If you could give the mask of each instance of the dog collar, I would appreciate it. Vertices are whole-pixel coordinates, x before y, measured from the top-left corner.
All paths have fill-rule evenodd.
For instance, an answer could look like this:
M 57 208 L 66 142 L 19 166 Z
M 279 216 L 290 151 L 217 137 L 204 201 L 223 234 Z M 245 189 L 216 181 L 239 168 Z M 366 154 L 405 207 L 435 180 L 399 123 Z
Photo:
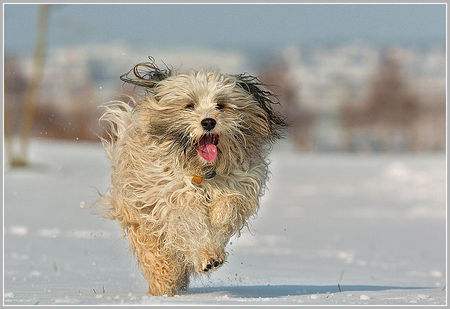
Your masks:
M 204 179 L 208 180 L 214 178 L 216 176 L 216 172 L 214 171 L 208 173 L 202 177 L 202 176 L 195 175 L 192 179 L 192 181 L 199 185 L 200 184 L 202 183 Z

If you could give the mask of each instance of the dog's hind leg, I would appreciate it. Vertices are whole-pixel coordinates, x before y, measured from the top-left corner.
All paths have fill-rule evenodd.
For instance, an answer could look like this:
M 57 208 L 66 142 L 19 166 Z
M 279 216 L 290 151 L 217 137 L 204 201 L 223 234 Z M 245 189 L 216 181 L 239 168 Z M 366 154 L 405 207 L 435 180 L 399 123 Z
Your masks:
M 149 288 L 148 293 L 154 296 L 166 295 L 173 296 L 186 289 L 188 282 L 188 278 L 182 264 L 178 263 L 172 256 L 164 255 L 158 255 L 160 256 L 153 255 L 148 258 L 144 256 L 144 264 L 150 262 L 150 265 L 141 265 L 145 277 L 149 284 Z
M 158 240 L 154 237 L 150 237 L 138 228 L 135 233 L 129 233 L 128 236 L 131 246 L 135 249 L 135 253 L 142 273 L 149 285 L 149 289 L 148 294 L 156 296 L 167 295 L 172 296 L 187 288 L 190 273 L 182 261 L 174 254 L 166 250 L 161 250 L 161 246 Z

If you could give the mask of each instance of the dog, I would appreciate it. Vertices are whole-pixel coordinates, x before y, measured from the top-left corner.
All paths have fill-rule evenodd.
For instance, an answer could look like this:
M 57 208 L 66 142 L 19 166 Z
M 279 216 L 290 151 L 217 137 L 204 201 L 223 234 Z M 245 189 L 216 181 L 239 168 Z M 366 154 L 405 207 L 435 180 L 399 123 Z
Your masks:
M 246 73 L 234 75 L 202 70 L 181 73 L 167 66 L 160 68 L 151 57 L 149 62 L 139 63 L 120 78 L 124 81 L 146 90 L 141 99 L 128 103 L 117 101 L 106 104 L 100 120 L 106 122 L 108 134 L 101 140 L 111 164 L 111 187 L 106 195 L 102 195 L 102 203 L 108 217 L 119 222 L 124 236 L 128 238 L 131 250 L 136 257 L 142 274 L 148 282 L 150 295 L 175 295 L 186 289 L 191 275 L 209 273 L 219 268 L 226 260 L 225 247 L 233 235 L 239 236 L 242 229 L 248 225 L 248 219 L 257 212 L 268 175 L 268 155 L 274 142 L 283 135 L 283 130 L 286 125 L 283 117 L 272 106 L 278 103 L 274 94 L 266 89 L 259 79 Z

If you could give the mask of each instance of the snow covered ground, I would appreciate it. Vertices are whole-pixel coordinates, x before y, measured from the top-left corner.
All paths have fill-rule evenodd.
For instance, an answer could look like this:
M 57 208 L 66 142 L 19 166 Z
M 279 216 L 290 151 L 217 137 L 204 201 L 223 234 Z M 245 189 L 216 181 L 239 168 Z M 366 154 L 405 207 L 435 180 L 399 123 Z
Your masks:
M 211 276 L 194 280 L 186 293 L 175 297 L 151 297 L 146 295 L 147 288 L 117 224 L 94 215 L 88 206 L 96 200 L 95 187 L 105 192 L 109 179 L 109 167 L 102 149 L 96 144 L 35 142 L 31 146 L 33 168 L 5 170 L 4 204 L 4 304 L 238 304 L 342 304 L 373 304 L 446 305 L 445 196 L 445 154 L 399 155 L 298 154 L 278 147 L 272 154 L 272 176 L 258 216 L 252 220 L 252 232 L 245 231 L 240 239 L 231 239 L 228 262 Z

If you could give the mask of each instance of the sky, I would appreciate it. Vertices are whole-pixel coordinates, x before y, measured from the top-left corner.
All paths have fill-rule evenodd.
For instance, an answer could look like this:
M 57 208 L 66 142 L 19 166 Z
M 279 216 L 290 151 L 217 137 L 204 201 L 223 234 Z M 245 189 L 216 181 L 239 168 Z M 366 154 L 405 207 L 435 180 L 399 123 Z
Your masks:
M 445 46 L 445 4 L 373 5 L 350 5 L 346 4 L 324 5 L 308 5 L 304 4 L 290 5 L 181 5 L 130 4 L 120 5 L 107 4 L 101 5 L 65 4 L 52 6 L 50 14 L 48 43 L 51 47 L 66 46 L 76 44 L 107 43 L 125 43 L 136 46 L 225 48 L 266 47 L 283 47 L 301 44 L 314 44 L 355 40 L 389 44 L 394 43 L 416 43 L 431 42 Z M 35 38 L 35 28 L 37 21 L 37 4 L 6 4 L 4 12 L 4 36 L 5 50 L 27 55 L 31 54 Z

